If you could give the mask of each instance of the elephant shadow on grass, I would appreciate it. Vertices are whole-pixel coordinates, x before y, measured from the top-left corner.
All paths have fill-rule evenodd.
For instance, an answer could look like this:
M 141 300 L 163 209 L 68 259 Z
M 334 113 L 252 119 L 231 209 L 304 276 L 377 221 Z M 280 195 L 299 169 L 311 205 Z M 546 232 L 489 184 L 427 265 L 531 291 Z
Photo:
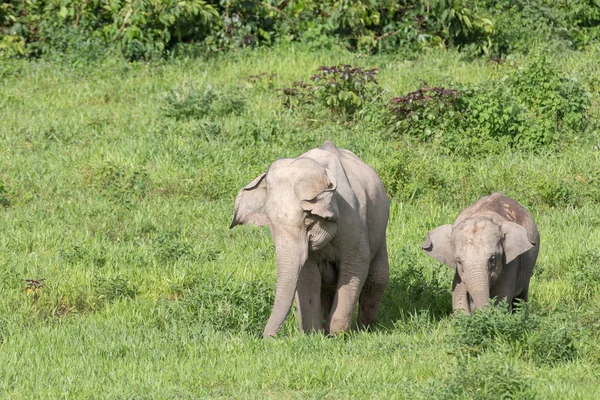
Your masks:
M 386 329 L 393 329 L 398 322 L 406 322 L 416 315 L 426 314 L 431 321 L 438 321 L 452 313 L 452 300 L 451 285 L 452 279 L 446 268 L 428 268 L 415 264 L 407 265 L 403 263 L 397 266 L 390 265 L 390 279 L 380 306 L 377 325 Z

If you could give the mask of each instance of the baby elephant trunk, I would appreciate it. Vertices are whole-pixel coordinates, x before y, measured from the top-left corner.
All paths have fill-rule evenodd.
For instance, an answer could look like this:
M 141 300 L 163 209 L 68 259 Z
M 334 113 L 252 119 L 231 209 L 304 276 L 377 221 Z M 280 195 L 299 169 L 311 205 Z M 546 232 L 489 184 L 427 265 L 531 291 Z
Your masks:
M 482 266 L 478 265 L 471 268 L 466 268 L 468 272 L 466 278 L 467 290 L 471 298 L 469 302 L 471 312 L 475 310 L 486 306 L 489 300 L 490 292 L 489 278 L 487 264 Z

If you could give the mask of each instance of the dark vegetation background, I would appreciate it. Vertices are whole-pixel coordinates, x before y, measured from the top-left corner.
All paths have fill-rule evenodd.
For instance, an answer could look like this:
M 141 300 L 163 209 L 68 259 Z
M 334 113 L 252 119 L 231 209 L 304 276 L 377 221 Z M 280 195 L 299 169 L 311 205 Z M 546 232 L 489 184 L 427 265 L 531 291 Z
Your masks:
M 534 44 L 542 44 L 571 49 L 579 49 L 598 40 L 600 13 L 596 0 L 467 1 L 461 0 L 399 1 L 393 0 L 373 1 L 321 1 L 303 0 L 279 1 L 127 0 L 22 0 L 18 1 L 2 1 L 0 9 L 0 48 L 5 54 L 35 56 L 76 51 L 78 58 L 94 59 L 105 55 L 106 51 L 115 52 L 130 60 L 147 60 L 175 54 L 197 55 L 224 51 L 234 48 L 304 41 L 317 48 L 330 47 L 335 41 L 352 50 L 369 53 L 388 52 L 411 54 L 428 47 L 455 47 L 469 55 L 503 56 L 515 52 L 528 52 Z
M 0 2 L 0 397 L 131 398 L 289 398 L 293 397 L 467 399 L 597 398 L 600 391 L 600 68 L 599 1 L 198 1 L 21 0 Z M 334 338 L 300 335 L 292 312 L 278 340 L 265 342 L 259 337 L 271 311 L 276 281 L 273 245 L 268 230 L 251 227 L 228 228 L 237 191 L 279 158 L 296 156 L 328 139 L 355 152 L 379 173 L 392 199 L 388 238 L 392 276 L 373 332 L 353 332 Z M 452 221 L 464 206 L 494 191 L 502 191 L 525 205 L 533 214 L 542 236 L 540 257 L 532 278 L 530 303 L 510 314 L 502 304 L 470 317 L 450 315 L 452 272 L 419 251 L 427 230 Z

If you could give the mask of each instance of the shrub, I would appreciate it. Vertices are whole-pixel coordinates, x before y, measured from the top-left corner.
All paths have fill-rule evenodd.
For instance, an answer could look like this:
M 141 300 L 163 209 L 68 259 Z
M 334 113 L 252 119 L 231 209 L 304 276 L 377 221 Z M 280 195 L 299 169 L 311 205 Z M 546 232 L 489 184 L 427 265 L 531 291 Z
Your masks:
M 516 310 L 514 314 L 509 311 L 508 305 L 505 302 L 495 305 L 491 299 L 488 308 L 477 310 L 470 315 L 457 314 L 454 320 L 454 333 L 452 339 L 454 343 L 475 353 L 484 350 L 494 343 L 498 340 L 502 340 L 511 343 L 524 342 L 528 333 L 537 327 L 538 323 L 537 318 L 532 314 L 528 308 L 520 304 L 517 305 Z
M 262 43 L 271 44 L 277 38 L 284 40 L 303 39 L 330 43 L 334 36 L 349 48 L 364 51 L 395 49 L 403 46 L 413 51 L 427 45 L 463 47 L 474 53 L 483 53 L 489 48 L 493 24 L 464 0 L 436 1 L 411 0 L 407 2 L 362 0 L 353 2 L 332 0 L 319 2 L 311 0 L 294 1 L 275 4 L 265 1 L 228 0 L 218 1 L 190 0 L 171 0 L 163 1 L 145 0 L 104 2 L 97 0 L 83 2 L 56 0 L 25 0 L 21 2 L 4 2 L 0 8 L 0 51 L 6 54 L 35 54 L 79 50 L 93 57 L 93 53 L 86 50 L 91 45 L 113 48 L 128 59 L 148 59 L 164 55 L 169 51 L 200 46 L 210 52 Z
M 542 324 L 542 326 L 530 335 L 527 340 L 527 346 L 526 355 L 535 362 L 543 364 L 555 364 L 560 362 L 571 361 L 576 358 L 577 352 L 574 339 L 570 332 L 564 327 L 558 327 L 553 324 Z
M 507 146 L 534 150 L 569 140 L 591 128 L 589 119 L 590 97 L 581 83 L 562 74 L 548 62 L 545 56 L 537 55 L 522 69 L 509 66 L 506 73 L 501 73 L 482 83 L 467 85 L 453 89 L 442 87 L 429 87 L 425 84 L 421 89 L 392 99 L 390 106 L 392 116 L 390 122 L 397 133 L 414 137 L 422 141 L 436 141 L 449 153 L 467 156 L 480 156 L 503 151 Z
M 337 66 L 321 66 L 317 68 L 317 73 L 310 78 L 315 84 L 309 84 L 301 81 L 295 82 L 291 88 L 285 88 L 281 90 L 284 107 L 292 109 L 312 104 L 316 104 L 328 109 L 332 113 L 342 116 L 352 116 L 367 103 L 376 100 L 381 94 L 376 77 L 379 68 L 365 69 L 348 65 L 339 65 Z
M 600 38 L 600 10 L 593 0 L 582 0 L 550 2 L 542 0 L 519 0 L 501 1 L 479 0 L 479 8 L 483 15 L 487 15 L 494 23 L 494 29 L 490 37 L 491 43 L 490 54 L 503 55 L 516 52 L 525 53 L 538 46 L 550 46 L 556 48 L 580 48 Z

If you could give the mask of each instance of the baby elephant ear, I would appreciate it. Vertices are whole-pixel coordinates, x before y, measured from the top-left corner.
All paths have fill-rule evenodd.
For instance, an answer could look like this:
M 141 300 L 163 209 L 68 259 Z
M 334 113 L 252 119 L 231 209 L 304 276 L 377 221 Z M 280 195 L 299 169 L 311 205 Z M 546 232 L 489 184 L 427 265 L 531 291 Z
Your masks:
M 334 222 L 338 220 L 339 216 L 339 212 L 334 194 L 335 194 L 337 186 L 336 180 L 328 170 L 326 170 L 328 179 L 328 183 L 327 188 L 318 193 L 315 197 L 301 201 L 301 206 L 303 210 L 309 212 L 309 213 Z
M 266 175 L 264 172 L 246 186 L 239 191 L 235 203 L 234 217 L 230 226 L 230 229 L 239 224 L 254 224 L 258 226 L 268 225 L 270 221 L 264 210 L 264 205 L 266 198 L 266 184 L 265 179 Z
M 512 261 L 517 257 L 532 248 L 535 244 L 529 240 L 526 229 L 522 226 L 513 222 L 506 221 L 500 224 L 500 228 L 504 236 L 504 252 L 506 265 Z
M 453 225 L 449 224 L 446 224 L 428 232 L 426 240 L 422 248 L 425 252 L 425 253 L 449 267 L 455 267 L 454 253 L 451 244 L 451 234 L 453 230 Z

